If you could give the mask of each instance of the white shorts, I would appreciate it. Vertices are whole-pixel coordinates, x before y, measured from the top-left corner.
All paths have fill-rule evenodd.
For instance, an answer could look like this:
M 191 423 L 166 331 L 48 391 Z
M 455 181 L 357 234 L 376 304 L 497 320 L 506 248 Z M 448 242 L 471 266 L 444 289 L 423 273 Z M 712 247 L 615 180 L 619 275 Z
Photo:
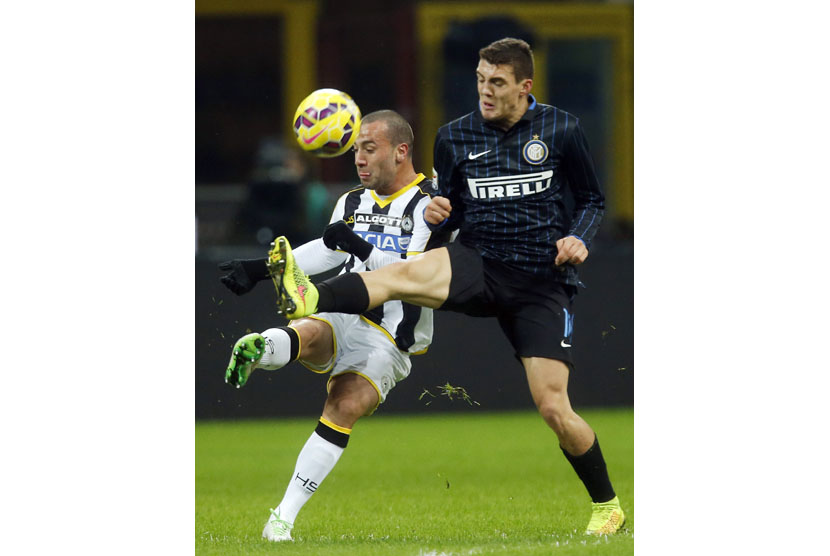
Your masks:
M 318 313 L 307 317 L 327 323 L 332 328 L 334 340 L 334 353 L 331 360 L 326 365 L 320 366 L 299 359 L 300 363 L 312 371 L 319 373 L 331 372 L 328 385 L 334 376 L 346 373 L 355 373 L 365 378 L 374 386 L 379 396 L 379 404 L 386 400 L 386 396 L 396 383 L 406 378 L 410 374 L 411 364 L 409 354 L 397 348 L 388 333 L 358 315 L 337 313 Z

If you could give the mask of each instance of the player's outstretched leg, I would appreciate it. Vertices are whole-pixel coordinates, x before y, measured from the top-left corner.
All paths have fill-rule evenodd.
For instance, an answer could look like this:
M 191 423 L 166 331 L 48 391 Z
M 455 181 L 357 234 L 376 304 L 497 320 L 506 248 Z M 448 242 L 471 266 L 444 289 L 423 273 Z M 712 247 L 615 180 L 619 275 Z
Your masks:
M 296 265 L 289 242 L 284 236 L 280 236 L 271 244 L 272 248 L 269 252 L 267 263 L 268 270 L 277 291 L 279 312 L 290 319 L 296 319 L 313 314 L 317 310 L 318 296 L 317 289 L 304 272 Z
M 592 516 L 584 534 L 602 535 L 607 535 L 616 533 L 625 523 L 625 515 L 620 505 L 619 498 L 616 496 L 609 501 L 601 503 L 592 503 Z
M 242 337 L 238 340 L 234 346 L 230 361 L 225 374 L 225 382 L 239 388 L 245 385 L 250 374 L 262 358 L 264 353 L 265 341 L 261 334 L 253 333 Z

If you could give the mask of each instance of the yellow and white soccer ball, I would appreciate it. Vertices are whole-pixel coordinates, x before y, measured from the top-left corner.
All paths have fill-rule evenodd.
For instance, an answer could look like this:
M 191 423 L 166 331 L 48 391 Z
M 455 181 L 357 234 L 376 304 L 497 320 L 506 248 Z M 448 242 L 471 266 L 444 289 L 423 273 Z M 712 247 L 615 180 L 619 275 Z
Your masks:
M 351 148 L 359 132 L 361 117 L 360 109 L 348 94 L 332 88 L 325 88 L 314 91 L 301 102 L 294 114 L 293 125 L 297 140 L 301 148 L 317 156 L 329 158 L 341 155 Z

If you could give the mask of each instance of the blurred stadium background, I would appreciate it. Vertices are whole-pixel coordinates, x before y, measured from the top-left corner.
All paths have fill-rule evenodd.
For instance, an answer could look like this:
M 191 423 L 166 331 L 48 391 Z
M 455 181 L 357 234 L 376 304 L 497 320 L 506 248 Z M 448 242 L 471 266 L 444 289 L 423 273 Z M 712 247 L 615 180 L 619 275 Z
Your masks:
M 581 277 L 588 287 L 578 297 L 574 348 L 577 367 L 569 388 L 575 408 L 632 406 L 633 400 L 633 3 L 629 2 L 562 2 L 384 1 L 336 2 L 328 0 L 196 0 L 196 157 L 195 161 L 196 265 L 196 419 L 318 415 L 325 397 L 325 377 L 314 375 L 295 363 L 276 373 L 258 372 L 246 388 L 236 390 L 223 383 L 223 372 L 234 340 L 251 329 L 256 331 L 286 323 L 274 310 L 274 295 L 267 283 L 243 297 L 232 296 L 218 281 L 217 263 L 228 258 L 262 257 L 274 235 L 287 235 L 295 246 L 321 234 L 337 197 L 357 183 L 351 155 L 321 161 L 295 148 L 289 122 L 299 101 L 315 88 L 334 87 L 350 93 L 364 113 L 383 108 L 394 108 L 412 122 L 416 139 L 416 170 L 431 175 L 431 145 L 438 126 L 476 108 L 474 73 L 479 48 L 498 38 L 511 35 L 527 40 L 535 50 L 536 70 L 533 92 L 538 99 L 577 114 L 582 120 L 607 198 L 607 216 Z M 414 358 L 412 375 L 399 385 L 377 413 L 423 411 L 422 391 L 447 382 L 465 387 L 481 411 L 533 407 L 523 372 L 494 321 L 435 312 L 435 341 L 427 354 Z M 470 411 L 468 404 L 438 400 L 428 410 Z

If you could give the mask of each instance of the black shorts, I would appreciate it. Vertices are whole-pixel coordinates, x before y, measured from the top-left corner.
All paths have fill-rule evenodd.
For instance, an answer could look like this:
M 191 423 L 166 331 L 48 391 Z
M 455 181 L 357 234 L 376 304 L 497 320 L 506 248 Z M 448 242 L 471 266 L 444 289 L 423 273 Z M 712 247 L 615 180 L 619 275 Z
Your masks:
M 452 274 L 448 298 L 439 309 L 458 312 L 477 317 L 495 317 L 514 349 L 516 357 L 542 357 L 560 360 L 572 367 L 573 302 L 577 288 L 572 286 L 513 269 L 499 261 L 482 257 L 478 252 L 457 242 L 447 244 L 450 257 Z

